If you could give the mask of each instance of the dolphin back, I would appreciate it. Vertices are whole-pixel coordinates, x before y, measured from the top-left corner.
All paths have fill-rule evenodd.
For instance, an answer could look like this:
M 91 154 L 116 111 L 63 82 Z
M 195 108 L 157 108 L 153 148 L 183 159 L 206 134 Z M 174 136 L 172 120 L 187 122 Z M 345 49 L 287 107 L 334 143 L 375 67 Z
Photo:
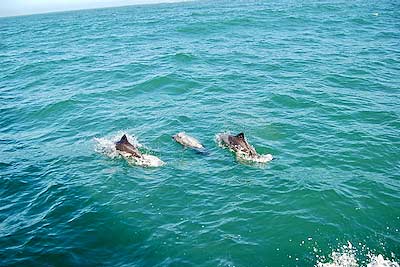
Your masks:
M 189 147 L 195 149 L 204 149 L 204 146 L 195 138 L 186 134 L 185 132 L 180 132 L 172 137 L 174 140 L 184 146 Z
M 220 137 L 223 142 L 227 146 L 235 152 L 248 154 L 250 156 L 255 156 L 258 154 L 257 153 L 253 147 L 248 143 L 244 135 L 242 132 L 236 135 L 223 134 Z
M 117 150 L 122 152 L 127 153 L 135 157 L 141 158 L 140 157 L 142 156 L 138 149 L 133 145 L 129 142 L 125 134 L 124 134 L 120 140 L 121 141 L 116 142 L 115 146 Z

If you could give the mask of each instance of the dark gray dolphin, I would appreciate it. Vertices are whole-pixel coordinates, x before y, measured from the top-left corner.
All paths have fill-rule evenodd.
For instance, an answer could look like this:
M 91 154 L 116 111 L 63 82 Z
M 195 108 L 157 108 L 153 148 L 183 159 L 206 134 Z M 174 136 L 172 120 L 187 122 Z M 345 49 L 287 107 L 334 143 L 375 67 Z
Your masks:
M 249 144 L 244 136 L 244 133 L 239 133 L 238 135 L 234 136 L 235 135 L 224 134 L 220 135 L 220 138 L 224 145 L 225 145 L 231 149 L 236 152 L 243 153 L 252 157 L 258 156 L 258 154 L 254 148 Z
M 133 145 L 129 142 L 125 134 L 124 134 L 120 140 L 121 141 L 116 142 L 116 144 L 115 146 L 117 150 L 128 154 L 134 157 L 138 158 L 142 158 L 142 155 L 140 151 Z

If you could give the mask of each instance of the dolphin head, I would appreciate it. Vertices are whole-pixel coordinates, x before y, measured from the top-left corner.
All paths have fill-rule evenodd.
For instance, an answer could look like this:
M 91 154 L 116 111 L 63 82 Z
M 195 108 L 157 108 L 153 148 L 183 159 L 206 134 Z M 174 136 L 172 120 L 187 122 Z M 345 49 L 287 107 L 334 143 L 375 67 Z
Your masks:
M 183 136 L 184 138 L 185 132 L 180 132 L 172 136 L 172 140 L 173 139 L 178 142 L 180 141 L 178 140 L 182 140 Z

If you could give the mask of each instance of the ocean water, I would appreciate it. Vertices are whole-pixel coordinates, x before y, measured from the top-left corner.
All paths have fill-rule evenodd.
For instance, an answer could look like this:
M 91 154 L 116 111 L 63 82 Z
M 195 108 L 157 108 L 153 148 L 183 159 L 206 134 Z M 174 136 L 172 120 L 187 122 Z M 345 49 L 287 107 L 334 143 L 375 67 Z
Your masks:
M 205 1 L 137 6 L 4 18 L 0 18 L 0 266 L 386 266 L 400 266 L 400 5 L 398 1 L 236 1 Z M 225 132 L 236 133 L 243 132 L 259 153 L 273 155 L 275 159 L 267 164 L 254 164 L 238 161 L 231 152 L 218 146 L 215 135 Z M 137 166 L 112 153 L 113 143 L 125 133 L 135 140 L 143 152 L 161 159 L 166 164 L 155 169 Z M 202 141 L 209 154 L 198 154 L 175 143 L 171 136 L 182 130 Z

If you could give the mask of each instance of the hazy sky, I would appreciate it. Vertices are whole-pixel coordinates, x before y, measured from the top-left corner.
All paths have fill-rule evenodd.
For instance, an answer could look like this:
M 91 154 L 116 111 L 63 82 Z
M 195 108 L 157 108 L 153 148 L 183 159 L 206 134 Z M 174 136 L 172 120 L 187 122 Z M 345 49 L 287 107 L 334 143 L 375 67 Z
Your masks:
M 134 4 L 148 4 L 152 3 L 173 2 L 177 2 L 177 0 L 0 0 L 0 16 L 11 16 L 31 14 L 38 13 L 44 13 L 48 12 L 81 9 L 95 8 L 115 6 L 120 6 Z

